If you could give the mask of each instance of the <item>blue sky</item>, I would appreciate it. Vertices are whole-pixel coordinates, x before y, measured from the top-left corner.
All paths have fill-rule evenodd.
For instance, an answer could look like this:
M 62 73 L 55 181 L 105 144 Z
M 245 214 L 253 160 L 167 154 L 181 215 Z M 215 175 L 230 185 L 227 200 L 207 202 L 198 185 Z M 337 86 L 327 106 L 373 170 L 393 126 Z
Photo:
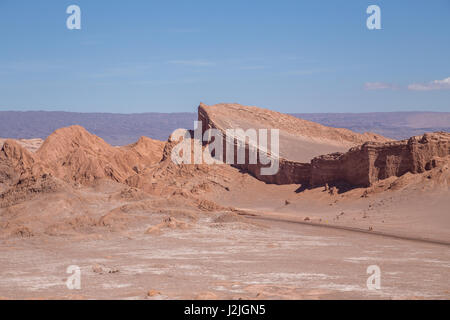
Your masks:
M 228 0 L 154 1 L 44 0 L 40 1 L 0 0 L 0 110 L 59 110 L 81 112 L 116 112 L 121 113 L 194 111 L 200 101 L 206 103 L 233 102 L 264 107 L 283 112 L 359 112 L 416 110 L 435 111 L 450 111 L 450 51 L 450 0 L 417 1 L 411 0 L 381 1 L 348 0 L 299 1 Z M 67 30 L 66 25 L 66 8 L 73 3 L 81 7 L 81 30 Z M 368 30 L 366 26 L 366 9 L 371 3 L 381 7 L 381 30 Z

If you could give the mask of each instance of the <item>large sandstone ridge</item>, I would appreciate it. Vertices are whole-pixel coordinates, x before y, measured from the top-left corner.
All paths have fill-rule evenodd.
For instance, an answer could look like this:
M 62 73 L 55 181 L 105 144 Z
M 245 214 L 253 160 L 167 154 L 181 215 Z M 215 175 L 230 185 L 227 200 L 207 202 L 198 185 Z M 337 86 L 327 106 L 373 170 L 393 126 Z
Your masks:
M 237 104 L 219 104 L 212 106 L 200 104 L 198 111 L 198 118 L 203 124 L 203 132 L 210 128 L 218 129 L 225 138 L 227 129 L 238 128 L 245 130 L 250 129 L 279 129 L 280 133 L 279 150 L 279 172 L 273 175 L 261 175 L 261 164 L 248 164 L 248 157 L 246 164 L 235 164 L 235 166 L 248 172 L 260 180 L 268 183 L 283 184 L 300 184 L 304 186 L 313 187 L 324 185 L 346 185 L 350 187 L 368 187 L 377 181 L 394 176 L 398 177 L 408 172 L 415 173 L 420 173 L 435 167 L 444 158 L 450 154 L 448 133 L 440 133 L 428 134 L 400 141 L 392 141 L 379 135 L 369 133 L 359 134 L 346 129 L 333 128 L 261 108 L 244 106 Z M 248 144 L 253 142 L 248 140 L 246 147 L 248 152 Z
M 240 128 L 244 130 L 251 129 L 280 129 L 280 147 L 279 154 L 281 158 L 288 161 L 303 162 L 309 162 L 313 157 L 333 152 L 341 152 L 346 151 L 350 148 L 369 141 L 378 142 L 383 142 L 391 140 L 379 135 L 370 133 L 359 134 L 347 129 L 327 127 L 316 123 L 266 109 L 250 106 L 244 106 L 237 104 L 218 104 L 210 106 L 201 103 L 198 109 L 198 120 L 203 122 L 204 129 L 213 128 L 220 129 L 223 133 L 227 129 L 231 129 Z

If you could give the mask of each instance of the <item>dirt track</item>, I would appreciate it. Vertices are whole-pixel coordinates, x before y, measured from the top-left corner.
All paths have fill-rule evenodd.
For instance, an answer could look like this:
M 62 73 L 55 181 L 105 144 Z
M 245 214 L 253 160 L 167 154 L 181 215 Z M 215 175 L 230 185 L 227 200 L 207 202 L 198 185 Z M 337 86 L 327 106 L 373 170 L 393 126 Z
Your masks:
M 268 216 L 269 215 L 249 215 L 248 217 L 252 219 L 259 220 L 263 220 L 279 222 L 283 222 L 297 224 L 305 225 L 322 228 L 329 228 L 339 230 L 343 230 L 347 231 L 360 233 L 383 237 L 398 239 L 403 240 L 414 241 L 433 244 L 446 246 L 450 246 L 450 242 L 445 240 L 434 239 L 418 237 L 414 237 L 400 234 L 389 233 L 363 229 L 354 227 L 334 225 L 328 224 L 309 222 L 302 221 L 298 220 L 292 220 L 281 218 L 276 218 Z

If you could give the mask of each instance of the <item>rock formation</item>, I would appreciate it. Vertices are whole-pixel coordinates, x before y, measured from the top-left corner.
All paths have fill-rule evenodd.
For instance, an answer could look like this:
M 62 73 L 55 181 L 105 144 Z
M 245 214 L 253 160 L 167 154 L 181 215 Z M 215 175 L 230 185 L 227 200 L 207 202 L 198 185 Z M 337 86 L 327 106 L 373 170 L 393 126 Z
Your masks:
M 255 165 L 248 162 L 248 149 L 257 144 L 249 140 L 245 140 L 247 156 L 245 164 L 233 164 L 237 167 L 248 172 L 260 180 L 268 183 L 283 184 L 300 184 L 313 187 L 327 184 L 346 184 L 353 187 L 360 186 L 365 187 L 370 186 L 373 182 L 393 176 L 401 176 L 407 172 L 418 173 L 435 167 L 440 158 L 445 157 L 450 154 L 449 134 L 444 132 L 413 137 L 408 140 L 392 141 L 379 135 L 368 133 L 360 134 L 344 129 L 326 127 L 315 123 L 264 109 L 243 106 L 236 104 L 221 104 L 210 106 L 200 104 L 198 112 L 203 132 L 210 128 L 219 129 L 226 140 L 226 130 L 230 128 L 241 128 L 245 130 L 251 128 L 280 129 L 279 152 L 279 171 L 273 175 L 261 175 L 261 168 L 265 166 L 258 161 Z
M 325 183 L 332 184 L 345 183 L 352 186 L 360 186 L 367 187 L 379 180 L 385 179 L 394 176 L 398 177 L 408 172 L 415 173 L 421 173 L 437 166 L 446 156 L 450 155 L 450 133 L 440 132 L 438 133 L 428 133 L 421 136 L 416 136 L 406 140 L 382 143 L 374 143 L 369 142 L 357 147 L 351 149 L 345 153 L 335 153 L 314 158 L 311 162 L 311 176 L 310 185 L 315 186 L 324 185 Z
M 164 144 L 163 142 L 144 137 L 134 144 L 122 147 L 113 147 L 100 138 L 90 133 L 80 126 L 72 126 L 65 128 L 59 129 L 49 136 L 35 154 L 35 158 L 41 162 L 46 164 L 53 175 L 66 181 L 75 181 L 83 184 L 90 183 L 98 179 L 106 178 L 123 183 L 129 177 L 143 168 L 151 165 L 160 161 Z
M 262 175 L 260 169 L 264 166 L 259 161 L 255 164 L 248 163 L 248 155 L 244 164 L 232 164 L 240 169 L 267 183 L 280 184 L 300 184 L 304 187 L 345 184 L 354 187 L 358 186 L 367 187 L 377 181 L 409 172 L 418 173 L 434 168 L 450 154 L 450 134 L 444 132 L 427 134 L 400 141 L 391 141 L 374 133 L 358 134 L 346 129 L 331 128 L 268 110 L 232 104 L 209 106 L 201 104 L 199 108 L 199 119 L 203 125 L 202 132 L 210 128 L 216 128 L 225 135 L 226 129 L 233 128 L 279 129 L 279 171 L 273 175 Z M 152 193 L 196 193 L 208 191 L 213 186 L 228 190 L 238 174 L 226 165 L 212 166 L 204 164 L 178 165 L 173 163 L 170 156 L 172 149 L 177 142 L 169 139 L 167 143 L 143 137 L 133 144 L 115 148 L 78 125 L 57 130 L 47 138 L 37 152 L 31 152 L 14 140 L 6 140 L 0 152 L 0 191 L 5 191 L 12 186 L 50 176 L 71 183 L 89 185 L 100 179 L 107 179 Z M 246 148 L 254 147 L 251 141 L 245 140 Z M 324 150 L 326 155 L 320 155 Z
M 198 109 L 198 120 L 202 122 L 203 128 L 203 132 L 209 128 L 214 128 L 218 129 L 224 133 L 226 129 L 234 129 L 239 128 L 244 130 L 251 129 L 279 129 L 280 133 L 280 146 L 279 155 L 284 160 L 299 162 L 309 162 L 313 157 L 333 152 L 342 152 L 346 151 L 350 148 L 369 141 L 374 142 L 381 142 L 390 141 L 390 139 L 371 133 L 359 134 L 347 129 L 327 127 L 313 122 L 301 119 L 285 114 L 261 108 L 250 106 L 244 106 L 237 104 L 218 104 L 210 106 L 201 103 Z

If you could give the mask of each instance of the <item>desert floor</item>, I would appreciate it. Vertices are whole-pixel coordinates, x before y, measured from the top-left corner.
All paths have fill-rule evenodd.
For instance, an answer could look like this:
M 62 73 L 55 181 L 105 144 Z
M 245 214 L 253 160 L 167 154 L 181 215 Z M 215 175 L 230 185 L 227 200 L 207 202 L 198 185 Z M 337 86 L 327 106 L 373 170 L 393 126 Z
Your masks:
M 121 234 L 114 233 L 99 235 L 94 238 L 66 238 L 44 237 L 24 239 L 10 239 L 0 242 L 0 294 L 2 298 L 37 299 L 225 299 L 327 299 L 333 298 L 376 299 L 449 299 L 450 250 L 448 246 L 423 242 L 397 239 L 342 230 L 303 225 L 295 223 L 264 220 L 247 217 L 252 221 L 218 223 L 210 217 L 203 217 L 191 228 L 169 230 L 159 235 L 144 234 L 144 229 L 139 227 Z M 65 284 L 69 275 L 65 272 L 69 265 L 78 265 L 81 269 L 81 290 L 69 290 Z M 367 289 L 366 282 L 369 276 L 366 271 L 369 265 L 378 265 L 381 270 L 381 289 L 373 291 Z

